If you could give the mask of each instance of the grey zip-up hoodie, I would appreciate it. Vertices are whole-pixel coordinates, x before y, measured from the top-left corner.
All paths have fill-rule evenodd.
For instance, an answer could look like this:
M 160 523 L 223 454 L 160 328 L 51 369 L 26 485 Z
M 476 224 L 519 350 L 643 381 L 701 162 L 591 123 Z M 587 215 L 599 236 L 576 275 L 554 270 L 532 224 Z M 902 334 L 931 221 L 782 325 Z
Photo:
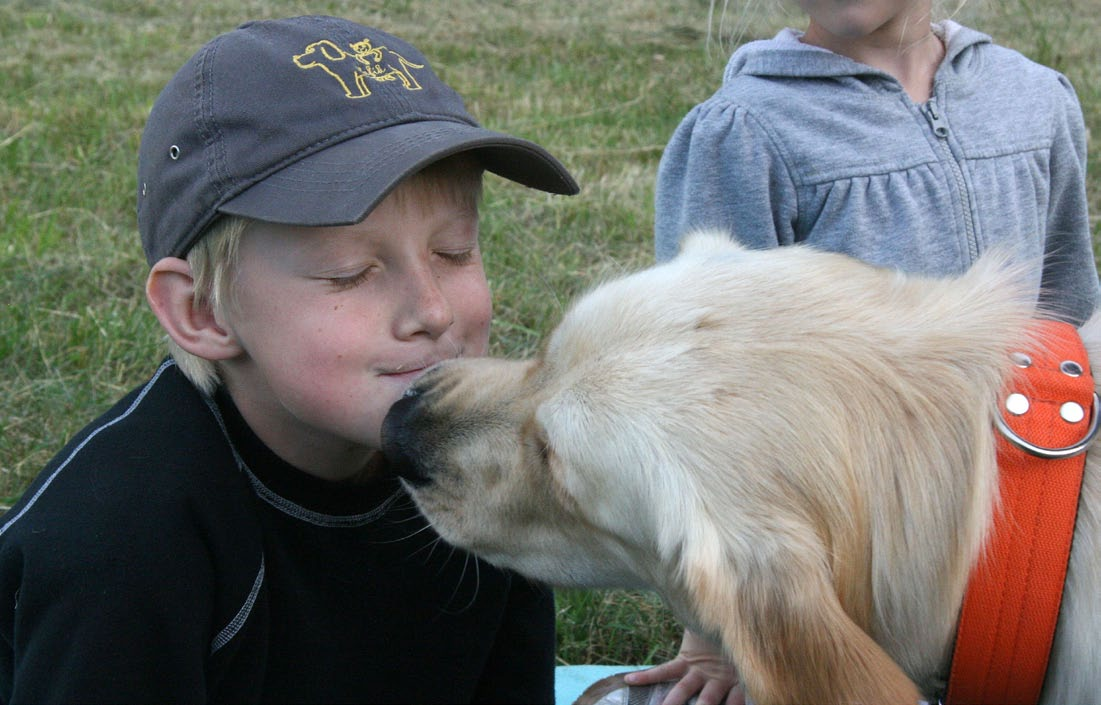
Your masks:
M 1089 316 L 1099 298 L 1098 276 L 1093 257 L 1085 193 L 1086 138 L 1081 109 L 1067 78 L 991 41 L 988 36 L 949 21 L 935 27 L 948 49 L 935 77 L 931 100 L 916 105 L 895 78 L 877 69 L 800 41 L 801 33 L 787 28 L 772 39 L 747 43 L 730 57 L 721 89 L 687 115 L 668 144 L 659 167 L 656 197 L 656 254 L 660 261 L 674 256 L 683 233 L 708 226 L 727 229 L 748 246 L 760 248 L 803 242 L 881 265 L 935 276 L 961 273 L 990 247 L 1009 247 L 1017 257 L 1034 264 L 1034 278 L 1046 305 L 1058 316 L 1079 324 Z

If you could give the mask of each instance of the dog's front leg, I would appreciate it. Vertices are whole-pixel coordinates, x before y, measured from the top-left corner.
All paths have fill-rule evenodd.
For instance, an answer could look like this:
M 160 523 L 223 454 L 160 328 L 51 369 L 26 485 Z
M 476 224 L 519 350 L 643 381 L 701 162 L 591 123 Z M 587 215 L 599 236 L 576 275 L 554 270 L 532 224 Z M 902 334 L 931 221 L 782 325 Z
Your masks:
M 748 694 L 759 705 L 822 705 L 847 703 L 915 705 L 920 699 L 918 689 L 881 647 L 844 612 L 831 583 L 824 558 L 817 565 L 805 555 L 762 555 L 756 551 L 747 559 L 705 555 L 686 546 L 682 567 L 688 599 L 701 626 L 719 635 L 742 678 Z

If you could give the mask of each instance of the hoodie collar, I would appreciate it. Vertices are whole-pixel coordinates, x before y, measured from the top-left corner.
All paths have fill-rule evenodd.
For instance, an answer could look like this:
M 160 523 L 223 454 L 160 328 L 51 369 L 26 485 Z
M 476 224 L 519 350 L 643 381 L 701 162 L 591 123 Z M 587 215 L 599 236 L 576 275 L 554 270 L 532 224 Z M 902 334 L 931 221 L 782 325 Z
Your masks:
M 813 78 L 870 75 L 892 78 L 887 73 L 820 47 L 803 43 L 801 39 L 804 32 L 786 27 L 772 39 L 749 42 L 738 49 L 732 56 L 724 72 L 724 82 L 729 82 L 739 75 L 751 75 L 764 77 Z M 949 20 L 934 25 L 934 30 L 946 43 L 946 53 L 938 73 L 946 66 L 953 65 L 971 47 L 992 41 L 989 36 Z

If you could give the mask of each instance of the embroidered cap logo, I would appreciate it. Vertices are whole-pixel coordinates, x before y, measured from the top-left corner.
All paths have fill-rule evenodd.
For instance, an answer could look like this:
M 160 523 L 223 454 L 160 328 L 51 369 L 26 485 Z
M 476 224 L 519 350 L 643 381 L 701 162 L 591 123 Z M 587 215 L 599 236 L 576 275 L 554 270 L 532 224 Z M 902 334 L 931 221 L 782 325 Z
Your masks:
M 411 72 L 412 69 L 423 69 L 424 65 L 412 63 L 399 54 L 384 46 L 374 47 L 369 39 L 365 39 L 348 45 L 350 53 L 329 39 L 320 40 L 307 45 L 302 53 L 294 56 L 294 63 L 301 69 L 320 68 L 339 82 L 348 98 L 356 99 L 371 96 L 369 82 L 400 81 L 408 91 L 420 90 L 421 86 Z

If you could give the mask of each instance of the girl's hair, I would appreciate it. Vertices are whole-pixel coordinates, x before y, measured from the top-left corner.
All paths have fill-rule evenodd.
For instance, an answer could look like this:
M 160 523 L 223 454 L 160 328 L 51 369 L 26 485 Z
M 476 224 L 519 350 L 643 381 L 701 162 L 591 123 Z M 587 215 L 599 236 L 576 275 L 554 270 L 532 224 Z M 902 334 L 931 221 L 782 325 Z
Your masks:
M 263 222 L 239 216 L 225 215 L 217 219 L 186 255 L 194 284 L 193 309 L 210 308 L 220 319 L 233 314 L 236 306 L 235 280 L 239 265 L 240 242 L 252 228 L 263 227 Z M 481 198 L 483 166 L 469 154 L 459 154 L 437 161 L 403 180 L 386 198 L 394 198 L 398 208 L 407 211 L 432 202 L 443 201 L 477 212 Z M 213 394 L 222 380 L 217 362 L 188 353 L 169 337 L 167 343 L 169 352 L 182 372 L 199 390 L 208 395 Z

